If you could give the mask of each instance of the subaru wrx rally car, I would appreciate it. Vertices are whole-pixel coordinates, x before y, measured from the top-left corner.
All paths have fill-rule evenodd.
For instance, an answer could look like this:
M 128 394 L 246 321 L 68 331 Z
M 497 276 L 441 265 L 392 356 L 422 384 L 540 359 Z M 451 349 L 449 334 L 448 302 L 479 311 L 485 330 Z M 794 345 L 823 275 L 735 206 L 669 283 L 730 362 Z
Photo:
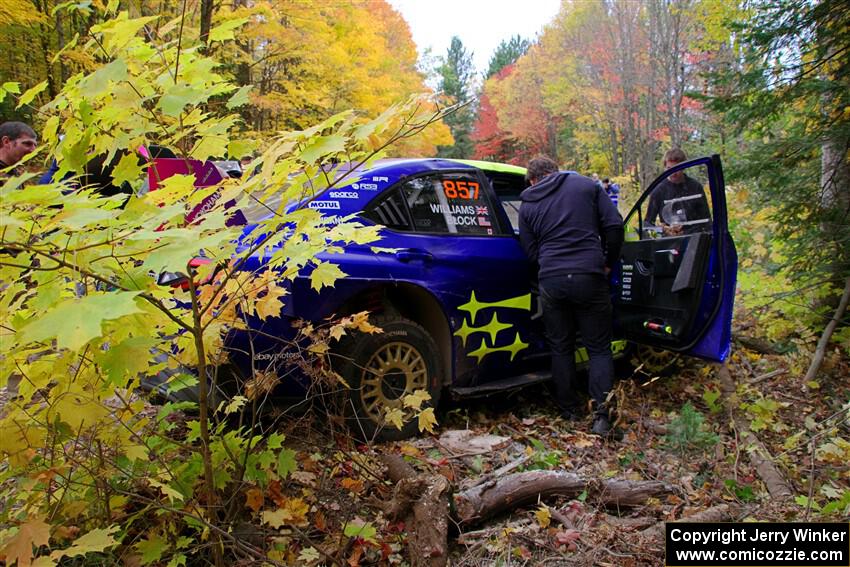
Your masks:
M 292 324 L 295 320 L 321 321 L 327 318 L 367 310 L 382 333 L 354 335 L 341 342 L 334 366 L 351 386 L 350 405 L 362 433 L 384 439 L 404 438 L 416 432 L 413 422 L 400 431 L 385 424 L 386 411 L 401 404 L 401 398 L 419 389 L 428 390 L 435 404 L 445 390 L 457 397 L 477 396 L 550 379 L 549 360 L 532 269 L 521 248 L 517 233 L 520 192 L 526 187 L 523 168 L 493 163 L 436 159 L 379 160 L 367 170 L 357 171 L 357 181 L 345 187 L 329 189 L 303 205 L 320 211 L 330 224 L 354 212 L 362 223 L 383 226 L 380 246 L 392 252 L 375 252 L 370 246 L 352 245 L 323 259 L 336 263 L 348 275 L 320 292 L 312 290 L 307 274 L 294 280 L 281 317 L 254 322 L 249 330 L 232 334 L 228 345 L 235 370 L 246 377 L 258 371 L 284 374 L 292 356 L 278 339 L 295 337 Z M 710 156 L 679 164 L 653 182 L 626 215 L 626 236 L 620 264 L 610 274 L 615 315 L 614 355 L 622 355 L 629 341 L 721 362 L 729 353 L 737 260 L 734 244 L 728 232 L 724 182 L 719 156 Z M 712 214 L 703 231 L 671 235 L 643 223 L 650 193 L 672 173 L 682 170 L 703 184 Z M 245 264 L 244 270 L 260 270 L 263 261 L 260 255 Z M 309 386 L 302 381 L 285 379 L 283 386 L 303 390 Z M 588 359 L 583 348 L 575 354 L 580 364 Z

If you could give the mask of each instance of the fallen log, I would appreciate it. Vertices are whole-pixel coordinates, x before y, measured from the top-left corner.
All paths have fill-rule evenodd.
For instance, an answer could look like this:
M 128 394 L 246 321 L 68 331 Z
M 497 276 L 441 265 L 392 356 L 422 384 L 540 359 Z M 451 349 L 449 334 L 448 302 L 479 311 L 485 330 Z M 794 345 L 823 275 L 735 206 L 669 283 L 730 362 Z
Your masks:
M 724 404 L 731 417 L 733 423 L 746 447 L 749 460 L 753 464 L 772 497 L 782 500 L 788 500 L 793 496 L 793 492 L 782 474 L 774 464 L 771 455 L 758 438 L 749 428 L 745 420 L 738 415 L 737 409 L 738 405 L 735 385 L 727 366 L 723 364 L 718 367 L 718 375 L 720 381 Z
M 725 503 L 707 509 L 684 518 L 673 521 L 669 523 L 689 522 L 698 523 L 727 522 L 732 520 L 738 516 L 739 510 L 736 506 Z M 662 539 L 666 537 L 666 525 L 668 522 L 661 521 L 639 532 L 642 537 L 650 539 Z
M 455 494 L 454 499 L 456 520 L 463 524 L 470 524 L 481 521 L 502 512 L 552 496 L 575 497 L 586 491 L 588 499 L 609 506 L 629 507 L 643 503 L 648 498 L 673 491 L 672 486 L 661 481 L 589 480 L 574 473 L 559 471 L 531 471 L 508 475 L 471 488 Z
M 762 354 L 774 355 L 782 352 L 779 347 L 768 341 L 760 338 L 737 334 L 733 336 L 733 340 L 749 350 Z
M 410 528 L 409 558 L 411 565 L 426 567 L 444 567 L 448 560 L 448 545 L 447 541 L 450 485 L 447 479 L 441 475 L 419 475 L 399 455 L 381 455 L 382 460 L 387 467 L 388 475 L 392 481 L 396 483 L 392 498 L 382 505 L 386 514 L 392 519 L 403 519 Z

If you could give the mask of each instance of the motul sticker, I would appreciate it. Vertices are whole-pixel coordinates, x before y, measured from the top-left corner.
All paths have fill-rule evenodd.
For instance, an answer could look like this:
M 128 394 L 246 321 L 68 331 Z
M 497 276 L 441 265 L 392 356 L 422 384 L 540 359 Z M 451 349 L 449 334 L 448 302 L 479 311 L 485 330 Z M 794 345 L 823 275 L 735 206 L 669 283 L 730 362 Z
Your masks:
M 308 204 L 309 208 L 318 209 L 339 209 L 340 205 L 338 201 L 313 201 Z

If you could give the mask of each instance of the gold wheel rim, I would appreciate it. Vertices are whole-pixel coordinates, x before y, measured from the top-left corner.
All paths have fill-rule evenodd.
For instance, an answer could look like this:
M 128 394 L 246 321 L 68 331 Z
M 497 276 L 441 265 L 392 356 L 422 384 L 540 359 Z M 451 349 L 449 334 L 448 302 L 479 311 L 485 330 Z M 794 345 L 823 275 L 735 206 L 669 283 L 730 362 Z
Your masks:
M 649 373 L 655 372 L 659 372 L 667 367 L 678 359 L 679 354 L 666 350 L 642 344 L 639 348 L 638 357 L 639 361 L 643 366 L 642 370 Z
M 421 389 L 427 390 L 428 382 L 427 368 L 424 358 L 416 348 L 405 342 L 393 342 L 384 345 L 373 354 L 364 367 L 361 375 L 360 394 L 363 409 L 368 417 L 376 423 L 383 423 L 387 410 L 401 407 L 403 397 Z

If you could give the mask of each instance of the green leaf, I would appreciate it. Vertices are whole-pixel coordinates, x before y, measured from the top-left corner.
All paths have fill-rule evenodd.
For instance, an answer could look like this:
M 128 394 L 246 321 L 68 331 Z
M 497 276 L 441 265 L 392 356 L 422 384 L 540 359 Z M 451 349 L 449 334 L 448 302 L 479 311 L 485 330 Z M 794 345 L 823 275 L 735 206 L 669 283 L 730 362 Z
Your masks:
M 716 403 L 720 396 L 720 391 L 716 390 L 706 389 L 703 394 L 703 399 L 711 412 L 716 413 L 723 409 Z
M 151 337 L 137 336 L 125 340 L 117 344 L 111 344 L 108 350 L 102 352 L 98 356 L 101 368 L 106 371 L 109 381 L 117 386 L 124 382 L 128 377 L 132 378 L 144 372 L 150 368 L 152 356 L 151 349 L 160 342 L 156 339 Z
M 128 43 L 147 24 L 159 18 L 159 16 L 150 16 L 130 19 L 127 12 L 123 11 L 116 18 L 92 27 L 92 33 L 104 33 L 103 45 L 106 51 L 112 54 L 115 49 Z
M 177 490 L 165 483 L 158 481 L 154 479 L 148 479 L 148 482 L 150 485 L 159 489 L 168 497 L 170 502 L 180 501 L 184 501 L 184 495 Z
M 277 475 L 282 479 L 286 478 L 297 469 L 297 463 L 295 459 L 296 453 L 294 450 L 288 449 L 284 449 L 280 451 L 278 459 Z
M 237 159 L 241 159 L 242 157 L 251 155 L 256 148 L 256 143 L 251 140 L 236 139 L 238 140 L 232 140 L 228 143 L 227 150 L 227 154 L 232 158 Z
M 45 80 L 40 83 L 29 89 L 24 93 L 20 97 L 16 109 L 20 109 L 21 107 L 30 103 L 40 93 L 47 88 L 48 84 L 48 80 Z
M 229 415 L 238 411 L 249 401 L 245 396 L 237 395 L 230 399 L 229 404 L 228 402 L 224 408 L 225 415 Z M 225 404 L 224 400 L 221 404 Z
M 375 537 L 377 533 L 376 529 L 370 522 L 355 521 L 344 524 L 344 535 L 348 537 L 358 537 L 364 540 L 372 543 L 376 543 Z
M 17 82 L 5 82 L 2 86 L 2 90 L 7 93 L 18 94 L 20 93 L 20 84 Z
M 142 565 L 147 565 L 160 559 L 169 546 L 168 542 L 160 536 L 156 535 L 148 539 L 144 540 L 136 544 L 135 548 L 141 555 L 141 559 Z
M 191 85 L 181 84 L 177 84 L 170 87 L 162 96 L 159 102 L 159 106 L 164 114 L 175 118 L 179 116 L 185 106 L 190 104 L 195 105 L 205 101 L 210 93 L 200 86 L 196 87 Z
M 270 449 L 280 449 L 284 440 L 286 436 L 275 432 L 269 435 L 267 439 L 267 447 Z
M 301 155 L 301 159 L 308 164 L 315 162 L 320 158 L 327 155 L 339 152 L 344 151 L 346 139 L 341 135 L 332 135 L 321 137 L 317 139 L 304 150 Z
M 109 528 L 103 529 L 99 528 L 95 529 L 76 539 L 70 548 L 54 551 L 51 555 L 52 558 L 57 559 L 64 557 L 69 557 L 82 556 L 94 552 L 100 552 L 119 543 L 112 535 L 119 531 L 119 526 L 110 526 Z
M 107 209 L 99 208 L 80 208 L 76 209 L 69 209 L 57 215 L 57 219 L 65 229 L 81 230 L 92 225 L 101 225 L 103 222 L 116 216 L 116 213 Z
M 809 498 L 803 495 L 799 495 L 795 497 L 795 503 L 802 507 L 808 507 L 810 502 Z M 811 508 L 816 511 L 819 511 L 821 508 L 819 504 L 813 499 L 811 501 Z
M 209 35 L 209 41 L 225 41 L 234 39 L 234 31 L 249 21 L 249 18 L 230 19 L 226 20 L 221 24 L 210 30 Z
M 113 169 L 112 176 L 114 185 L 119 186 L 124 182 L 133 183 L 140 179 L 145 164 L 140 165 L 138 157 L 128 152 L 122 157 L 117 166 Z
M 198 250 L 207 249 L 213 250 L 223 243 L 233 239 L 232 231 L 224 230 L 210 234 L 202 238 L 197 234 L 191 231 L 177 233 L 172 229 L 172 238 L 165 239 L 165 232 L 160 247 L 153 251 L 144 261 L 144 266 L 158 273 L 165 271 L 185 272 L 187 264 L 190 260 L 198 255 Z
M 88 97 L 94 97 L 103 94 L 106 90 L 111 88 L 110 83 L 117 83 L 127 79 L 128 71 L 125 61 L 120 58 L 98 69 L 80 83 L 80 87 Z
M 44 341 L 55 338 L 58 347 L 77 351 L 93 339 L 102 336 L 102 325 L 104 321 L 112 320 L 143 311 L 136 304 L 135 299 L 139 292 L 114 292 L 65 300 L 43 316 L 29 323 L 20 330 L 22 340 L 29 342 Z
M 233 95 L 231 97 L 226 104 L 227 109 L 232 109 L 249 103 L 249 93 L 253 86 L 251 85 L 246 85 L 237 90 L 237 92 Z

